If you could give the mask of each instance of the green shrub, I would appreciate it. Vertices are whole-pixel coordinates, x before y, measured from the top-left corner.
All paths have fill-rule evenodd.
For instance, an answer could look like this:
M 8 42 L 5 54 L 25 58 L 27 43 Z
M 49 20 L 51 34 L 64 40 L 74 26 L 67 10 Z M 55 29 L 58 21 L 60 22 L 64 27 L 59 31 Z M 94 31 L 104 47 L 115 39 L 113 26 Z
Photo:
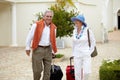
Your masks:
M 60 58 L 64 56 L 63 54 L 56 54 L 56 56 L 55 54 L 56 58 Z
M 100 80 L 120 80 L 120 59 L 118 60 L 111 61 L 109 60 L 104 60 L 101 66 L 100 65 L 99 75 L 100 73 L 99 77 L 100 75 Z

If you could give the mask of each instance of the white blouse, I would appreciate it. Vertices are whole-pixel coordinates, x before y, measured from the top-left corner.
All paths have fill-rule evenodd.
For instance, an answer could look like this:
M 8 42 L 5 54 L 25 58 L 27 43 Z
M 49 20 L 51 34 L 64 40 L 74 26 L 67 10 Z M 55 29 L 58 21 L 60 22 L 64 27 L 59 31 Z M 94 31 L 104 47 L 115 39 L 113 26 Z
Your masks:
M 95 40 L 94 35 L 90 29 L 89 30 L 90 37 L 91 47 L 89 47 L 88 38 L 88 36 L 87 31 L 88 27 L 85 27 L 83 31 L 82 30 L 80 34 L 77 35 L 80 35 L 79 40 L 76 36 L 77 32 L 77 28 L 76 27 L 73 31 L 73 56 L 76 57 L 90 57 L 91 54 L 94 50 L 94 48 L 96 44 Z M 82 26 L 82 28 L 83 28 L 83 27 Z

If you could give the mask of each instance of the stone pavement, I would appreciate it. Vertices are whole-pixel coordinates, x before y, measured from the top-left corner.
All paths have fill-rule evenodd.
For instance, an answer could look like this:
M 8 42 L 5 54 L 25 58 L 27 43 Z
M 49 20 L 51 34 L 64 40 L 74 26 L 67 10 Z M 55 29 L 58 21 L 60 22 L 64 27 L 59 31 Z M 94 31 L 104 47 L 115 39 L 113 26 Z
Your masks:
M 33 80 L 32 74 L 31 61 L 31 57 L 26 56 L 25 52 L 23 47 L 19 47 L 15 48 L 11 47 L 0 47 L 0 80 Z M 109 42 L 107 43 L 101 44 L 97 44 L 97 48 L 99 55 L 97 57 L 93 58 L 92 59 L 92 74 L 90 76 L 90 80 L 99 80 L 99 68 L 102 62 L 102 60 L 107 59 L 120 59 L 120 31 L 113 31 L 115 32 L 110 32 L 109 35 Z M 61 53 L 65 55 L 65 59 L 63 61 L 59 62 L 55 62 L 56 65 L 60 65 L 64 74 L 63 79 L 61 80 L 66 80 L 66 66 L 69 65 L 69 57 L 71 56 L 72 52 L 71 48 L 67 48 L 63 49 L 59 49 L 58 52 L 59 53 Z

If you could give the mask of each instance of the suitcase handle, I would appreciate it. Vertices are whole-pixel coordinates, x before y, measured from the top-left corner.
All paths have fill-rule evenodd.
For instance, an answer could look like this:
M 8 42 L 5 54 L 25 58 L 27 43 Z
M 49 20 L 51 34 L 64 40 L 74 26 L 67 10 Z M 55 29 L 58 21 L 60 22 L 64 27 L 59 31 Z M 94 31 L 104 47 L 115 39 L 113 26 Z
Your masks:
M 70 73 L 72 74 L 72 78 L 75 78 L 74 71 L 75 70 L 71 68 L 73 67 L 72 64 L 72 59 L 75 57 L 72 57 L 74 56 L 70 57 Z
M 71 56 L 73 57 L 70 57 L 70 66 L 72 66 L 72 59 L 75 57 Z

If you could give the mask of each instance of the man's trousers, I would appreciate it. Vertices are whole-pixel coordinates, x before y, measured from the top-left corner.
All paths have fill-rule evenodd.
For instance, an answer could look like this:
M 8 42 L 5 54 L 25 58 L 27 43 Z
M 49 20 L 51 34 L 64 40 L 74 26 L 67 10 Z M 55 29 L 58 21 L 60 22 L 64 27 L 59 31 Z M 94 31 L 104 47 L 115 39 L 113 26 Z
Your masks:
M 40 80 L 41 76 L 41 72 L 43 71 L 43 79 L 41 80 L 49 80 L 50 78 L 50 71 L 51 67 L 52 55 L 51 51 L 52 52 L 51 46 L 47 46 L 49 47 L 39 47 L 33 51 L 32 58 L 32 62 L 33 74 L 34 80 Z

